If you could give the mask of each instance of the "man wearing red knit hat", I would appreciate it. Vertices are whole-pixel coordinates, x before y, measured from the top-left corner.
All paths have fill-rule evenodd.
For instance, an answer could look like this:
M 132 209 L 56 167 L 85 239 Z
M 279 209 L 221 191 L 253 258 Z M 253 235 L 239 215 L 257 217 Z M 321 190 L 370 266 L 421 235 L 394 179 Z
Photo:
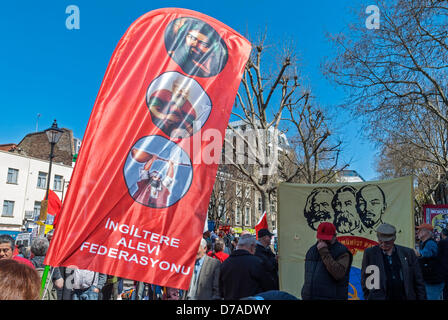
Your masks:
M 351 252 L 343 245 L 337 241 L 336 234 L 336 228 L 331 222 L 323 222 L 318 226 L 317 233 L 317 243 L 312 246 L 308 251 L 305 258 L 305 281 L 302 290 L 302 300 L 347 300 L 348 293 L 349 273 L 353 258 Z

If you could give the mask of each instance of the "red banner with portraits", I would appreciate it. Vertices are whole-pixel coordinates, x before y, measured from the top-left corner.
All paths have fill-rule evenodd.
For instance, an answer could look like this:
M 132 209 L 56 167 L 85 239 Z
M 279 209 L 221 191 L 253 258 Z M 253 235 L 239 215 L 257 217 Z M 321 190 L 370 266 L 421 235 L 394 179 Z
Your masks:
M 215 178 L 227 125 L 236 94 L 251 48 L 247 40 L 229 27 L 211 17 L 189 10 L 172 8 L 155 10 L 144 15 L 133 23 L 117 45 L 108 67 L 92 111 L 69 187 L 45 263 L 54 266 L 75 267 L 173 288 L 188 289 L 207 213 L 208 205 Z

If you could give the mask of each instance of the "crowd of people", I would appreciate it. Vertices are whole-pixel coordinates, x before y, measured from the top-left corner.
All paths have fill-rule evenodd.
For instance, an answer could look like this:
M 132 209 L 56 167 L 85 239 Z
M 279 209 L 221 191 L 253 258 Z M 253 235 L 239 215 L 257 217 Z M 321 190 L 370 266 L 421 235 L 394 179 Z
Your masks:
M 44 259 L 53 233 L 35 238 L 29 251 L 24 248 L 17 248 L 13 238 L 8 235 L 0 235 L 0 300 L 119 300 L 123 299 L 140 300 L 298 300 L 295 296 L 279 290 L 278 255 L 272 249 L 273 234 L 267 229 L 258 230 L 257 237 L 245 231 L 237 237 L 232 228 L 228 233 L 206 231 L 200 241 L 189 289 L 183 290 L 134 281 L 129 289 L 124 288 L 124 279 L 87 270 L 59 267 L 48 270 L 47 280 L 42 286 L 42 278 L 45 271 Z M 417 227 L 417 248 L 408 248 L 395 244 L 396 228 L 384 222 L 376 229 L 378 244 L 364 251 L 361 270 L 361 285 L 365 300 L 448 300 L 448 229 L 443 229 L 440 241 L 433 239 L 433 226 L 425 223 Z M 337 229 L 331 222 L 323 222 L 318 226 L 316 235 L 317 241 L 308 251 L 305 258 L 305 273 L 301 296 L 302 300 L 348 300 L 349 276 L 353 259 L 352 252 L 337 240 Z

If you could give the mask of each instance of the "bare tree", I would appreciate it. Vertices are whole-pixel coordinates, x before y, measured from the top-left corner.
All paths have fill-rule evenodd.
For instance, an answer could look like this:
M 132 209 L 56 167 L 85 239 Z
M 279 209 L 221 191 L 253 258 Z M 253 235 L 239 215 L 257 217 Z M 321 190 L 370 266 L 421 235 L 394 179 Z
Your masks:
M 232 184 L 231 186 L 230 174 L 224 169 L 228 168 L 222 164 L 219 171 L 218 171 L 214 186 L 211 195 L 208 211 L 208 219 L 215 221 L 216 228 L 222 223 L 226 224 L 230 222 L 229 219 L 233 210 L 234 204 L 237 199 L 235 193 L 231 192 Z
M 342 146 L 343 142 L 339 139 L 334 140 L 334 135 L 329 125 L 330 119 L 326 117 L 325 110 L 311 104 L 309 95 L 305 95 L 303 105 L 289 105 L 285 108 L 289 111 L 285 120 L 293 127 L 292 131 L 297 133 L 290 138 L 291 144 L 295 152 L 285 154 L 288 159 L 286 163 L 293 164 L 296 169 L 296 171 L 283 176 L 283 180 L 287 182 L 291 181 L 310 184 L 335 182 L 335 178 L 340 171 L 348 167 L 349 163 L 341 161 Z M 296 159 L 290 159 L 289 155 L 294 155 Z M 283 173 L 286 170 L 279 170 Z
M 447 142 L 448 136 L 448 30 L 446 26 L 448 22 L 448 2 L 428 0 L 413 1 L 409 0 L 376 1 L 381 13 L 380 30 L 370 30 L 365 27 L 363 12 L 357 24 L 351 25 L 348 33 L 330 36 L 337 50 L 336 57 L 328 60 L 324 65 L 324 71 L 331 80 L 347 89 L 348 97 L 344 104 L 353 111 L 353 115 L 363 117 L 370 138 L 378 144 L 382 153 L 380 157 L 380 169 L 388 175 L 397 176 L 410 173 L 415 174 L 424 195 L 419 198 L 427 200 L 447 176 L 448 164 Z
M 289 44 L 282 48 L 279 54 L 273 58 L 268 56 L 272 48 L 266 44 L 266 37 L 264 34 L 255 44 L 251 55 L 246 65 L 240 88 L 237 94 L 233 115 L 240 120 L 238 128 L 229 124 L 230 134 L 226 136 L 226 150 L 237 150 L 230 155 L 225 151 L 225 163 L 230 163 L 249 179 L 261 196 L 262 202 L 262 211 L 266 211 L 269 217 L 271 200 L 275 194 L 279 181 L 294 181 L 300 176 L 301 181 L 311 183 L 326 181 L 325 177 L 333 176 L 338 167 L 340 144 L 331 142 L 332 134 L 328 127 L 328 119 L 311 102 L 311 92 L 300 82 L 294 46 Z M 286 136 L 295 137 L 297 142 L 292 147 L 286 143 Z M 243 148 L 238 148 L 238 141 L 243 142 Z M 243 154 L 243 162 L 237 159 Z

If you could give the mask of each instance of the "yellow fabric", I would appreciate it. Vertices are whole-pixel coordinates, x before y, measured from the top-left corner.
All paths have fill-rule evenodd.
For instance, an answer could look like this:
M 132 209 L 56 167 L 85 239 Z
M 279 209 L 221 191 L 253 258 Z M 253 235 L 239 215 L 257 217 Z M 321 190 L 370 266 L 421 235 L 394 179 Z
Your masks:
M 396 227 L 397 233 L 396 244 L 414 248 L 413 189 L 413 181 L 412 176 L 389 180 L 354 183 L 347 183 L 311 185 L 284 183 L 280 184 L 278 190 L 279 201 L 278 206 L 278 232 L 280 289 L 300 298 L 304 279 L 305 255 L 309 248 L 316 243 L 317 227 L 321 221 L 316 217 L 327 217 L 326 221 L 336 224 L 338 240 L 346 246 L 354 254 L 350 278 L 349 293 L 349 299 L 359 299 L 362 295 L 360 288 L 359 272 L 361 267 L 363 252 L 367 247 L 375 245 L 377 240 L 375 229 L 382 223 L 389 223 Z M 347 223 L 344 223 L 344 217 L 347 217 Z M 380 188 L 385 196 L 382 196 Z

